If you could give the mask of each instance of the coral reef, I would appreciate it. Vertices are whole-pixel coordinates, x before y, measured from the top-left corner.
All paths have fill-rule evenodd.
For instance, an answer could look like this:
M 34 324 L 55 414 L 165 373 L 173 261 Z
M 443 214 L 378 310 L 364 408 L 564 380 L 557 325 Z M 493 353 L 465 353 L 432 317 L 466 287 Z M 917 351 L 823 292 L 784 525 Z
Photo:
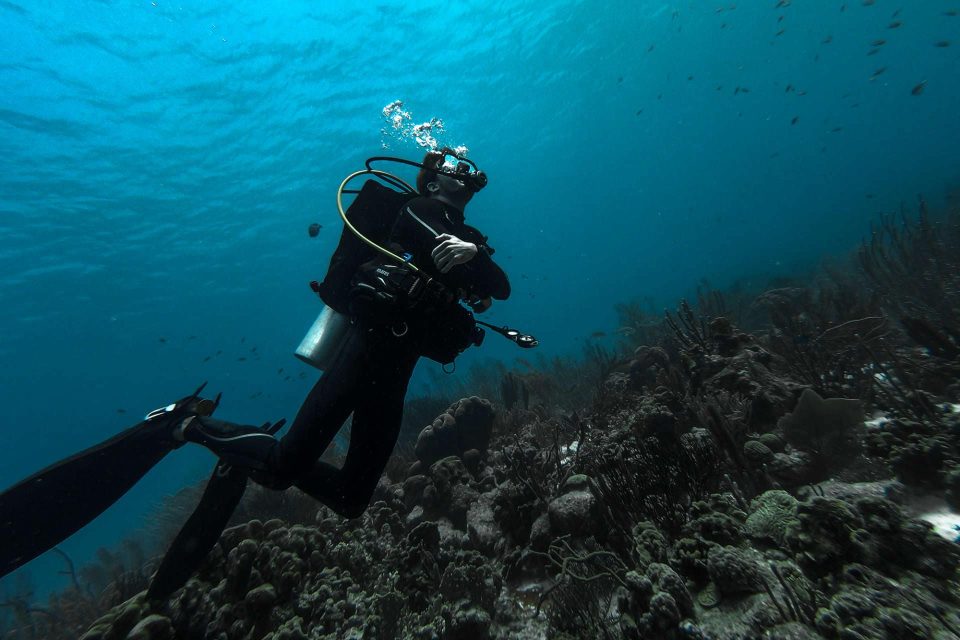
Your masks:
M 559 358 L 472 369 L 462 390 L 412 401 L 401 454 L 377 487 L 373 503 L 360 518 L 345 521 L 293 491 L 277 494 L 256 489 L 197 574 L 168 602 L 147 602 L 142 590 L 151 566 L 148 552 L 134 558 L 135 572 L 119 571 L 113 555 L 74 576 L 75 586 L 53 600 L 48 610 L 29 603 L 28 592 L 7 596 L 4 609 L 17 612 L 11 638 L 313 640 L 344 638 L 480 639 L 493 638 L 652 638 L 671 640 L 960 638 L 960 547 L 909 511 L 919 496 L 960 508 L 959 316 L 956 284 L 960 237 L 955 226 L 940 234 L 923 209 L 920 220 L 897 229 L 889 220 L 860 253 L 860 273 L 829 271 L 813 283 L 777 282 L 768 291 L 698 292 L 698 301 L 660 317 L 632 302 L 618 307 L 623 328 L 617 349 L 589 340 L 580 362 Z M 164 521 L 175 522 L 186 506 L 165 511 Z M 87 596 L 94 589 L 109 596 L 94 606 Z

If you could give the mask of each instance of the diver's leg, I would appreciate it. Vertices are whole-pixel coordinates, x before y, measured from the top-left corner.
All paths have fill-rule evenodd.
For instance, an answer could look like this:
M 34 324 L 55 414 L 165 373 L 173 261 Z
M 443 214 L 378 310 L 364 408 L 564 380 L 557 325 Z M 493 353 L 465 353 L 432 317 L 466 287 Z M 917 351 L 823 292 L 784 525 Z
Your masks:
M 279 441 L 276 465 L 279 471 L 292 481 L 309 471 L 334 439 L 358 402 L 363 402 L 358 390 L 369 362 L 376 355 L 377 339 L 369 330 L 353 324 L 344 338 L 345 342 L 333 362 L 324 373 L 303 402 L 290 428 Z
M 259 427 L 237 424 L 200 416 L 188 416 L 174 432 L 174 437 L 180 441 L 200 444 L 212 451 L 225 462 L 248 470 L 271 471 L 271 460 L 277 441 L 269 431 Z
M 185 584 L 217 542 L 244 494 L 247 484 L 247 473 L 220 460 L 212 474 L 197 506 L 169 547 L 150 583 L 147 593 L 148 600 L 164 600 Z
M 287 435 L 279 441 L 272 438 L 277 426 L 261 429 L 199 418 L 184 421 L 179 437 L 204 445 L 221 458 L 197 507 L 171 545 L 151 582 L 147 595 L 151 600 L 164 600 L 185 584 L 217 541 L 243 494 L 248 477 L 268 488 L 285 490 L 293 481 L 291 475 L 298 472 L 297 465 L 310 456 L 309 463 L 313 462 L 334 437 L 351 411 L 355 396 L 353 392 L 360 369 L 355 364 L 361 361 L 363 340 L 348 332 L 340 355 L 323 375 L 306 399 Z
M 378 358 L 368 370 L 368 376 L 358 388 L 361 398 L 354 412 L 349 448 L 343 466 L 339 469 L 323 461 L 316 461 L 310 473 L 297 480 L 296 487 L 319 500 L 339 514 L 351 518 L 359 517 L 365 510 L 393 451 L 401 427 L 405 394 L 417 360 L 417 355 L 401 350 L 395 350 L 384 357 Z
M 301 407 L 287 434 L 279 440 L 264 429 L 200 417 L 192 417 L 184 421 L 176 435 L 180 439 L 205 446 L 223 460 L 248 472 L 253 480 L 272 489 L 284 489 L 290 486 L 299 475 L 309 470 L 333 439 L 352 410 L 356 395 L 354 391 L 370 346 L 364 331 L 353 324 L 344 337 L 344 343 L 333 362 L 314 387 Z

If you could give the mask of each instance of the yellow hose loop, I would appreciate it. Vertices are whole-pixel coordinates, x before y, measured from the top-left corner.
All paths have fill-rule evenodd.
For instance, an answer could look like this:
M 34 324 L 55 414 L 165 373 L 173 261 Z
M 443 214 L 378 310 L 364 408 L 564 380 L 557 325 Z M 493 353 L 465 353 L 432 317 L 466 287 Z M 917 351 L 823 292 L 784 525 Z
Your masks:
M 345 178 L 340 185 L 337 191 L 337 207 L 344 224 L 362 241 L 376 250 L 401 263 L 405 262 L 416 272 L 420 271 L 413 263 L 405 261 L 402 257 L 375 243 L 366 237 L 355 228 L 348 219 L 342 203 L 343 190 L 350 181 L 362 175 L 372 174 L 381 177 L 385 176 L 397 181 L 412 192 L 416 192 L 411 186 L 401 179 L 387 172 L 371 169 L 366 169 L 352 173 Z

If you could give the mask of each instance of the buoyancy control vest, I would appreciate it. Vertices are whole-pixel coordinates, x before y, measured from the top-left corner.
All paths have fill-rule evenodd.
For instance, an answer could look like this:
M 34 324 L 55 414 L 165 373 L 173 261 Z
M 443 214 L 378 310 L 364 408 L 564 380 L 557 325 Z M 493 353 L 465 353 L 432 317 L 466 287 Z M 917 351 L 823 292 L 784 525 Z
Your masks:
M 370 240 L 382 246 L 386 246 L 393 226 L 403 206 L 418 194 L 399 192 L 384 185 L 371 178 L 364 183 L 353 203 L 348 208 L 345 214 L 353 226 Z M 345 226 L 341 234 L 338 245 L 331 258 L 328 270 L 322 282 L 317 283 L 313 288 L 325 303 L 339 313 L 349 313 L 351 280 L 363 264 L 375 259 L 381 254 L 362 241 Z

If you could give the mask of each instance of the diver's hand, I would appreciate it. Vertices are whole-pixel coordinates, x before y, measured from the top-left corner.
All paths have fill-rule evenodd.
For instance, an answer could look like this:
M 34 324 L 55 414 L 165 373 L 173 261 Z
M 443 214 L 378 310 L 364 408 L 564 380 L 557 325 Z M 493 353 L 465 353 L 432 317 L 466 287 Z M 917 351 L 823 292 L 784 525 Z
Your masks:
M 450 234 L 442 234 L 435 237 L 436 240 L 441 240 L 441 243 L 433 250 L 431 255 L 436 265 L 442 273 L 446 273 L 455 265 L 466 263 L 475 257 L 478 251 L 476 244 L 463 241 L 456 237 Z
M 468 305 L 472 308 L 474 312 L 481 313 L 489 309 L 492 304 L 492 300 L 489 296 L 482 299 L 475 295 L 472 295 L 468 301 Z

